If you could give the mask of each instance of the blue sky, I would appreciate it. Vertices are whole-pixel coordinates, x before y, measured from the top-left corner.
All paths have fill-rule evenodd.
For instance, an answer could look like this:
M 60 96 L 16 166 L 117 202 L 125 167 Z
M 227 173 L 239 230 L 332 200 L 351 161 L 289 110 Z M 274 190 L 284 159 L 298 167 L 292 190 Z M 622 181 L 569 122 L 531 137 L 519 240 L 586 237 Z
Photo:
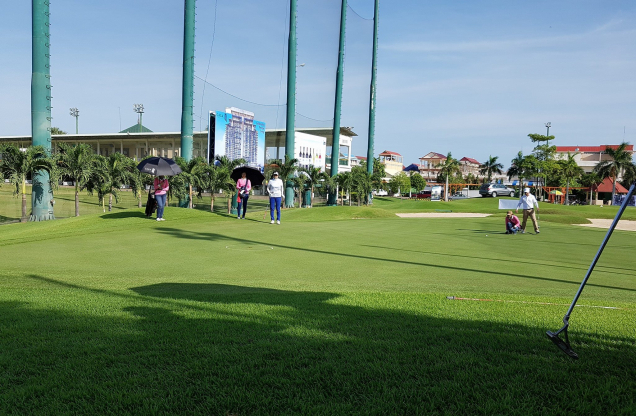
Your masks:
M 506 168 L 519 149 L 528 154 L 532 148 L 527 133 L 545 133 L 544 123 L 550 121 L 558 145 L 594 145 L 636 141 L 636 1 L 456 1 L 382 0 L 380 7 L 380 23 L 375 154 L 387 149 L 403 154 L 406 165 L 431 151 L 485 160 L 489 155 L 499 156 Z M 56 0 L 51 6 L 53 125 L 74 133 L 74 119 L 67 113 L 70 107 L 80 108 L 80 133 L 116 132 L 137 123 L 132 104 L 145 104 L 144 125 L 155 131 L 178 131 L 180 127 L 183 1 L 102 1 Z M 286 90 L 285 74 L 289 0 L 198 0 L 195 96 L 195 130 L 206 127 L 205 113 L 232 105 L 252 111 L 270 127 L 284 125 Z M 313 119 L 299 118 L 299 125 L 329 126 L 332 122 L 340 0 L 298 0 L 298 63 L 306 63 L 297 73 L 297 112 Z M 3 5 L 3 23 L 0 27 L 0 135 L 30 135 L 31 5 L 27 0 Z M 341 125 L 352 126 L 360 136 L 353 144 L 353 155 L 366 155 L 373 7 L 373 0 L 348 0 L 357 15 L 349 11 L 344 98 Z

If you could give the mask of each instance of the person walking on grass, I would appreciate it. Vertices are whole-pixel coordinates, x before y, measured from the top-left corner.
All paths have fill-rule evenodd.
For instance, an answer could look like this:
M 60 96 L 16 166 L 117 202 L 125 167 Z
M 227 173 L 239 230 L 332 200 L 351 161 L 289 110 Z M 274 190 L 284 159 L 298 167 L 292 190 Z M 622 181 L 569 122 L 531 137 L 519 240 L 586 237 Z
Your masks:
M 270 210 L 270 216 L 271 220 L 270 224 L 274 224 L 274 209 L 276 209 L 277 218 L 276 223 L 280 225 L 280 221 L 281 213 L 280 215 L 282 197 L 284 185 L 282 180 L 278 178 L 278 172 L 274 172 L 272 178 L 268 183 L 267 188 L 269 194 Z
M 155 192 L 155 199 L 157 203 L 157 214 L 156 221 L 164 221 L 163 215 L 166 202 L 166 195 L 169 188 L 169 183 L 165 176 L 160 176 L 155 178 L 153 183 Z
M 237 180 L 236 188 L 238 192 L 238 214 L 237 219 L 245 219 L 245 215 L 247 208 L 247 204 L 249 196 L 249 193 L 252 187 L 251 182 L 247 177 L 247 173 L 243 172 L 241 178 Z M 244 209 L 241 216 L 241 207 Z
M 524 188 L 524 195 L 520 199 L 516 211 L 518 212 L 520 206 L 523 210 L 523 219 L 521 227 L 521 234 L 525 233 L 527 218 L 530 217 L 533 223 L 534 229 L 536 234 L 540 234 L 538 223 L 535 214 L 535 206 L 536 208 L 537 215 L 539 210 L 539 206 L 538 202 L 535 197 L 531 194 L 529 188 Z
M 516 234 L 519 230 L 521 225 L 519 220 L 517 216 L 514 215 L 512 211 L 508 211 L 505 219 L 506 225 L 506 234 Z

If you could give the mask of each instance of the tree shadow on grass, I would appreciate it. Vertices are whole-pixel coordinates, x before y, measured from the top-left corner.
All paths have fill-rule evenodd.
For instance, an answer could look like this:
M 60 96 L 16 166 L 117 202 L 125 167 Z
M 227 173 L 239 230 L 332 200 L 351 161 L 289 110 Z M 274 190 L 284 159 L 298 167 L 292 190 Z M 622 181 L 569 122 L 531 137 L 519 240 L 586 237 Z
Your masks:
M 10 301 L 0 302 L 0 345 L 3 376 L 0 380 L 0 411 L 21 414 L 124 414 L 335 414 L 600 414 L 633 413 L 636 382 L 636 347 L 633 339 L 576 334 L 573 341 L 582 359 L 574 362 L 561 353 L 544 336 L 544 328 L 475 319 L 449 319 L 405 311 L 395 307 L 346 304 L 357 300 L 326 292 L 301 292 L 227 285 L 166 283 L 132 288 L 133 294 L 90 289 L 39 276 L 39 280 L 61 288 L 62 292 L 51 291 L 47 297 L 73 298 L 76 305 L 92 305 L 88 308 L 62 308 Z
M 105 214 L 101 215 L 101 219 L 112 219 L 133 218 L 142 218 L 144 219 L 152 217 L 147 217 L 144 212 L 134 209 L 136 210 L 131 210 L 119 212 Z
M 207 241 L 223 241 L 223 240 L 248 244 L 266 245 L 284 249 L 296 250 L 320 254 L 361 259 L 365 260 L 387 262 L 403 265 L 411 265 L 420 266 L 426 268 L 432 268 L 491 275 L 495 274 L 499 275 L 525 279 L 530 279 L 574 285 L 578 287 L 580 282 L 534 275 L 527 273 L 517 273 L 487 270 L 472 268 L 411 261 L 402 259 L 383 258 L 378 255 L 373 256 L 361 255 L 349 253 L 341 253 L 324 250 L 314 249 L 269 242 L 262 242 L 208 232 L 199 232 L 173 228 L 161 227 L 157 227 L 157 231 L 170 236 L 178 238 Z M 636 292 L 636 289 L 597 284 L 593 283 L 587 283 L 587 286 Z

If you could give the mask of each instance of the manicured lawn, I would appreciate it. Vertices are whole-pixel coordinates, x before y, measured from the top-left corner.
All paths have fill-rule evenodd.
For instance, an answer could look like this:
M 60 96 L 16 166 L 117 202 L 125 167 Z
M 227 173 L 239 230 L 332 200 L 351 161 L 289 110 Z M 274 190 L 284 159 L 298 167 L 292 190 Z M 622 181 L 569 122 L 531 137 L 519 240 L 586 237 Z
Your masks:
M 621 309 L 578 307 L 571 316 L 571 340 L 581 359 L 574 362 L 556 349 L 544 332 L 557 329 L 604 235 L 604 231 L 545 221 L 540 235 L 502 235 L 502 214 L 491 207 L 497 200 L 458 201 L 447 204 L 377 199 L 375 206 L 284 210 L 282 225 L 270 225 L 258 211 L 241 221 L 201 210 L 167 208 L 164 223 L 146 219 L 140 209 L 125 209 L 57 221 L 0 226 L 0 414 L 200 414 L 223 415 L 283 414 L 520 414 L 635 414 L 636 408 L 636 285 L 635 234 L 616 231 L 580 300 L 580 305 L 613 306 Z M 492 211 L 498 216 L 484 219 L 399 219 L 393 213 L 419 210 Z M 581 217 L 573 208 L 595 208 L 611 218 L 614 208 L 555 207 L 554 215 Z M 448 300 L 447 296 L 495 299 L 499 302 Z

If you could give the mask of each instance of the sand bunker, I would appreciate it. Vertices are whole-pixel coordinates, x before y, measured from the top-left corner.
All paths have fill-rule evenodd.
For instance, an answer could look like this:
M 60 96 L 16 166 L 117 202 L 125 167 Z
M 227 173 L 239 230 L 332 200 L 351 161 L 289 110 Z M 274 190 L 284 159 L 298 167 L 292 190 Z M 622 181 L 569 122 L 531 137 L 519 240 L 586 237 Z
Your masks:
M 402 218 L 481 218 L 490 216 L 493 214 L 473 213 L 454 213 L 450 212 L 446 213 L 442 212 L 436 212 L 432 213 L 397 213 L 396 215 Z
M 575 224 L 581 226 L 598 228 L 609 229 L 614 219 L 588 219 L 592 224 Z M 623 220 L 619 220 L 619 221 L 615 229 L 617 230 L 632 231 L 636 231 L 636 221 Z

